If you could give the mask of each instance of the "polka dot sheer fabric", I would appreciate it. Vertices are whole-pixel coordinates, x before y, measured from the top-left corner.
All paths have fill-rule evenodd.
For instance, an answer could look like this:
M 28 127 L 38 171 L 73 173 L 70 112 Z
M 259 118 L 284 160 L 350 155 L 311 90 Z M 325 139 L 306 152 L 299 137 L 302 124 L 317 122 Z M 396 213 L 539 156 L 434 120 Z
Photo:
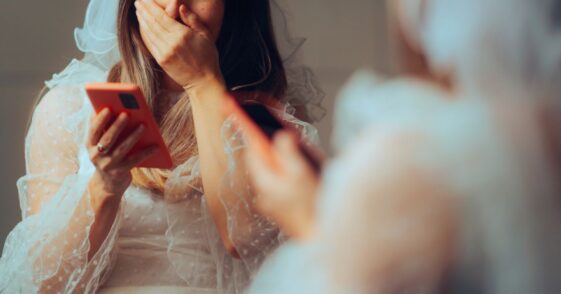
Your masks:
M 18 181 L 19 197 L 23 219 L 8 236 L 0 262 L 0 293 L 90 293 L 141 292 L 238 293 L 243 291 L 266 256 L 283 241 L 275 224 L 253 212 L 252 203 L 255 196 L 248 185 L 241 160 L 245 146 L 243 135 L 229 119 L 224 124 L 222 135 L 229 160 L 228 171 L 221 184 L 219 197 L 230 197 L 228 203 L 236 203 L 224 208 L 228 216 L 228 231 L 242 258 L 236 260 L 227 254 L 208 210 L 202 185 L 198 157 L 194 156 L 175 168 L 165 186 L 166 196 L 132 186 L 125 192 L 118 214 L 106 239 L 94 257 L 88 260 L 89 242 L 88 238 L 94 217 L 86 186 L 95 169 L 90 160 L 84 144 L 92 109 L 82 87 L 86 83 L 107 81 L 107 72 L 121 59 L 117 44 L 116 20 L 117 0 L 90 0 L 83 27 L 75 29 L 76 46 L 86 55 L 80 60 L 75 59 L 62 71 L 45 84 L 51 89 L 34 111 L 32 122 L 26 138 L 26 174 Z M 295 126 L 312 144 L 318 142 L 316 129 L 311 125 L 295 118 L 296 114 L 311 123 L 322 118 L 325 112 L 321 105 L 324 95 L 318 87 L 311 70 L 298 62 L 298 53 L 305 40 L 291 37 L 282 2 L 270 1 L 280 51 L 287 71 L 288 86 L 284 109 L 276 110 L 286 122 Z M 242 220 L 238 215 L 252 215 Z
M 26 140 L 26 175 L 18 180 L 19 196 L 23 219 L 8 236 L 0 264 L 2 275 L 0 285 L 3 292 L 20 293 L 28 293 L 52 291 L 71 292 L 80 289 L 85 292 L 92 292 L 102 283 L 113 258 L 110 248 L 115 247 L 115 239 L 120 218 L 118 217 L 105 243 L 94 258 L 88 263 L 87 256 L 89 246 L 88 235 L 94 219 L 86 187 L 93 170 L 92 165 L 84 162 L 88 158 L 86 150 L 80 144 L 84 136 L 85 122 L 85 104 L 79 99 L 71 99 L 81 93 L 75 89 L 57 89 L 50 92 L 35 110 L 31 127 Z
M 267 255 L 281 243 L 283 239 L 274 223 L 251 211 L 254 197 L 244 172 L 235 172 L 244 167 L 240 162 L 245 146 L 243 135 L 229 119 L 224 123 L 222 134 L 229 160 L 227 173 L 223 179 L 219 197 L 236 197 L 236 204 L 227 207 L 229 236 L 242 256 L 236 260 L 226 252 L 208 209 L 201 183 L 198 158 L 195 156 L 175 168 L 166 186 L 166 191 L 185 191 L 181 201 L 167 201 L 165 196 L 134 186 L 129 187 L 123 197 L 119 212 L 108 236 L 95 256 L 88 261 L 90 243 L 88 238 L 94 219 L 87 186 L 95 168 L 89 159 L 84 141 L 93 110 L 80 83 L 72 85 L 59 85 L 48 93 L 35 109 L 26 141 L 26 175 L 18 180 L 19 196 L 23 219 L 8 236 L 0 263 L 0 290 L 5 293 L 93 293 L 119 289 L 140 289 L 151 286 L 209 293 L 238 293 L 243 291 Z M 285 120 L 299 129 L 310 142 L 317 142 L 317 132 L 313 126 L 299 120 L 282 110 L 277 110 Z M 236 216 L 243 212 L 254 217 L 241 220 Z M 103 76 L 92 75 L 90 81 L 103 80 Z M 251 242 L 244 241 L 244 247 L 237 241 L 251 238 Z

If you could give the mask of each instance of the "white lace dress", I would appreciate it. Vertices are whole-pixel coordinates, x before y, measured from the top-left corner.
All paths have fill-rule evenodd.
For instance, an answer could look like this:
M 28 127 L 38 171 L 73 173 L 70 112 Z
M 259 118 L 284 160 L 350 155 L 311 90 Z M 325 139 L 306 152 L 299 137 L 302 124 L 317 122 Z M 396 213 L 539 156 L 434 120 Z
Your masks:
M 333 139 L 338 155 L 328 164 L 324 174 L 318 204 L 318 231 L 310 241 L 286 243 L 264 264 L 248 293 L 558 293 L 561 288 L 561 255 L 559 251 L 561 244 L 561 219 L 559 171 L 548 154 L 533 101 L 517 101 L 512 97 L 491 102 L 477 97 L 454 97 L 418 80 L 405 79 L 383 82 L 368 72 L 356 75 L 342 93 L 336 107 L 335 133 Z
M 238 248 L 242 259 L 234 259 L 227 254 L 208 211 L 200 181 L 198 157 L 194 157 L 177 167 L 168 181 L 166 189 L 177 193 L 177 186 L 183 194 L 182 201 L 168 202 L 164 196 L 133 186 L 125 192 L 119 212 L 107 238 L 93 258 L 88 262 L 89 241 L 88 237 L 94 218 L 87 191 L 87 184 L 95 169 L 88 156 L 84 141 L 93 110 L 81 86 L 61 86 L 49 91 L 35 110 L 31 126 L 26 139 L 26 164 L 27 174 L 18 181 L 19 195 L 23 219 L 8 236 L 0 262 L 0 292 L 5 293 L 188 293 L 237 293 L 242 292 L 266 255 L 280 244 L 282 238 L 273 224 L 259 215 L 253 215 L 249 227 L 238 227 L 231 216 L 242 209 L 250 209 L 247 202 L 252 198 L 249 187 L 236 185 L 228 174 L 224 177 L 222 190 L 235 188 L 240 200 L 236 205 L 225 207 L 228 214 L 230 237 L 235 244 L 238 237 L 253 231 L 262 232 L 251 242 L 252 252 L 260 252 L 256 255 L 247 256 L 247 248 Z M 230 159 L 229 172 L 237 171 L 236 155 L 244 149 L 243 137 L 228 119 L 223 129 L 226 151 Z M 311 140 L 318 139 L 315 128 L 284 113 L 285 119 L 294 124 Z

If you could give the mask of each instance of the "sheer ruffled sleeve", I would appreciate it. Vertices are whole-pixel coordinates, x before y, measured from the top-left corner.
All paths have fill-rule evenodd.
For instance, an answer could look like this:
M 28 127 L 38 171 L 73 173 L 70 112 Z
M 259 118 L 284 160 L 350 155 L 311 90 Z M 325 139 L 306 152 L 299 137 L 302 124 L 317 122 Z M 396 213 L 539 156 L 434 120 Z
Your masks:
M 35 109 L 31 125 L 25 142 L 26 175 L 18 180 L 19 197 L 23 219 L 8 236 L 0 262 L 0 293 L 94 293 L 102 283 L 113 261 L 114 247 L 119 219 L 118 215 L 108 236 L 101 247 L 89 261 L 88 252 L 90 247 L 89 236 L 94 219 L 94 215 L 87 189 L 88 184 L 94 169 L 89 159 L 83 143 L 91 111 L 91 106 L 85 102 L 83 90 L 79 88 L 61 87 L 52 90 L 46 95 Z
M 237 127 L 233 117 L 226 120 L 222 130 L 222 136 L 225 143 L 225 151 L 228 157 L 228 171 L 222 182 L 220 197 L 233 197 L 237 200 L 226 208 L 227 213 L 229 238 L 233 242 L 247 273 L 251 276 L 255 274 L 262 262 L 284 239 L 277 226 L 274 222 L 258 213 L 254 209 L 254 203 L 256 195 L 249 184 L 249 178 L 242 159 L 246 148 L 246 143 L 243 132 Z M 278 116 L 297 130 L 303 138 L 305 144 L 319 146 L 319 139 L 317 129 L 310 124 L 299 120 L 285 111 L 275 111 Z

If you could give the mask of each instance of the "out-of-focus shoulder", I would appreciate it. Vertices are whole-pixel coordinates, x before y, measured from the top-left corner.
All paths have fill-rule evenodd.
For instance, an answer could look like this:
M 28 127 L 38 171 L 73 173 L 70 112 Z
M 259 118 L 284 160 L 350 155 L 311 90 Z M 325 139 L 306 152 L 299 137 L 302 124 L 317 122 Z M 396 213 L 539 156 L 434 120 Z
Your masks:
M 63 113 L 73 112 L 78 110 L 82 105 L 83 98 L 84 92 L 80 87 L 76 86 L 59 86 L 48 91 L 40 100 L 36 108 L 36 111 L 45 111 L 56 110 Z
M 450 104 L 450 95 L 440 88 L 418 78 L 408 77 L 396 79 L 385 79 L 369 71 L 361 71 L 354 74 L 338 96 L 335 108 L 335 126 L 332 138 L 332 144 L 335 150 L 340 150 L 358 134 L 364 129 L 377 124 L 399 124 L 428 115 Z
M 53 130 L 48 127 L 61 126 L 63 130 L 74 133 L 80 129 L 84 120 L 84 107 L 83 109 L 85 91 L 80 86 L 61 86 L 49 90 L 40 100 L 38 104 L 34 108 L 32 117 L 31 128 L 37 130 L 41 129 L 46 131 L 53 132 Z
M 413 165 L 415 156 L 423 150 L 429 148 L 432 143 L 429 137 L 425 133 L 406 129 L 394 130 L 387 132 L 383 130 L 375 128 L 369 128 L 364 130 L 350 142 L 341 152 L 339 158 L 342 161 L 352 169 L 354 174 L 372 175 L 378 173 L 387 173 L 389 168 L 396 169 Z

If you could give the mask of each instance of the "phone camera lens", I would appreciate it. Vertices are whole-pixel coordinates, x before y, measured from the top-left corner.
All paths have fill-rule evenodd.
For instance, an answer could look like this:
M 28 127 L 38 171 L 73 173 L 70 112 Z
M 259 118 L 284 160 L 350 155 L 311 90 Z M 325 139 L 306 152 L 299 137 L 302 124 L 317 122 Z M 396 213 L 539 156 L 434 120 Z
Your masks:
M 122 104 L 125 108 L 130 109 L 139 109 L 139 106 L 135 97 L 136 96 L 126 93 L 120 93 L 119 96 Z

